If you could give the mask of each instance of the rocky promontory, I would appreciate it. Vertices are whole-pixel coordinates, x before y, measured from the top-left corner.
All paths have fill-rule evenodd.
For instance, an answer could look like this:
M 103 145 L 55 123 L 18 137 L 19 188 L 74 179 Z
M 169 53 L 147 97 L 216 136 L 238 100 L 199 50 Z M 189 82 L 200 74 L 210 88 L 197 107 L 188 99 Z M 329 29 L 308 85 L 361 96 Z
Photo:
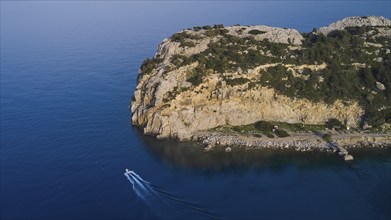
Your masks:
M 294 29 L 272 27 L 263 25 L 249 26 L 236 25 L 228 27 L 221 25 L 194 27 L 174 34 L 169 38 L 163 40 L 153 58 L 145 60 L 139 71 L 136 88 L 131 103 L 132 123 L 142 128 L 145 134 L 155 135 L 159 138 L 175 138 L 181 140 L 196 140 L 205 141 L 206 137 L 213 138 L 217 128 L 241 129 L 246 126 L 254 125 L 258 122 L 283 123 L 293 139 L 296 132 L 293 128 L 298 126 L 309 127 L 318 126 L 320 132 L 347 130 L 351 132 L 367 132 L 382 133 L 388 142 L 391 119 L 391 45 L 391 21 L 385 17 L 367 16 L 346 18 L 308 33 L 301 33 Z M 251 138 L 262 144 L 266 141 L 277 143 L 280 136 L 272 133 L 282 128 L 272 128 L 267 132 L 262 128 L 258 128 L 259 134 Z M 265 140 L 271 135 L 275 135 L 276 139 Z M 243 137 L 249 133 L 238 132 Z M 333 121 L 341 123 L 337 128 Z M 309 143 L 316 145 L 317 140 Z

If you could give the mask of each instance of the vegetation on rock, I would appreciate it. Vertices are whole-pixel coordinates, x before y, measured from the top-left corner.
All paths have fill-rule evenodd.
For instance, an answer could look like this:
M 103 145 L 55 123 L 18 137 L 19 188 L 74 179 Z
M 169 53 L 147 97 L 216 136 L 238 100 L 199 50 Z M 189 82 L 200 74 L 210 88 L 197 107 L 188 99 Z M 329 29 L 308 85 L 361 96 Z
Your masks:
M 327 68 L 316 71 L 306 69 L 300 73 L 304 77 L 297 77 L 282 64 L 268 68 L 267 71 L 262 72 L 258 82 L 260 86 L 266 86 L 274 89 L 279 93 L 292 98 L 304 98 L 316 102 L 333 103 L 337 100 L 343 100 L 347 102 L 354 100 L 358 101 L 365 110 L 364 121 L 373 126 L 379 126 L 385 123 L 391 123 L 391 66 L 390 39 L 383 37 L 372 37 L 377 33 L 374 27 L 362 26 L 364 27 L 351 27 L 344 30 L 335 30 L 326 35 L 313 33 L 305 34 L 302 49 L 298 50 L 289 50 L 286 44 L 271 43 L 267 40 L 258 41 L 251 37 L 242 38 L 224 33 L 216 33 L 212 35 L 221 34 L 219 41 L 209 43 L 208 48 L 203 52 L 189 56 L 172 56 L 172 63 L 178 67 L 198 62 L 198 73 L 202 74 L 208 70 L 223 74 L 228 71 L 233 71 L 251 69 L 257 66 L 272 63 L 279 63 L 297 65 L 313 65 L 325 63 Z M 228 85 L 245 84 L 248 80 L 241 78 L 226 81 Z M 191 81 L 198 85 L 203 76 L 192 75 Z M 376 81 L 385 86 L 384 90 L 376 89 Z M 374 45 L 384 45 L 381 49 Z M 217 30 L 212 28 L 206 30 Z M 358 66 L 352 64 L 363 64 Z M 252 30 L 254 35 L 256 30 Z
M 333 137 L 329 134 L 324 134 L 322 137 L 323 140 L 329 143 L 333 141 L 332 138 Z
M 247 33 L 254 35 L 255 35 L 267 33 L 264 31 L 256 30 L 252 30 Z
M 148 58 L 144 60 L 142 65 L 141 65 L 139 73 L 138 78 L 139 79 L 143 76 L 147 74 L 151 74 L 153 70 L 155 70 L 160 62 L 162 61 L 161 59 L 157 59 L 153 58 L 153 59 Z
M 159 45 L 158 51 L 153 59 L 146 59 L 140 68 L 138 79 L 139 85 L 132 101 L 133 123 L 148 127 L 144 130 L 153 133 L 163 133 L 163 137 L 178 136 L 189 138 L 195 131 L 231 124 L 249 124 L 229 128 L 236 132 L 246 131 L 255 135 L 260 135 L 284 137 L 291 132 L 304 132 L 328 129 L 344 130 L 348 127 L 354 129 L 358 126 L 365 129 L 384 130 L 391 122 L 391 20 L 372 16 L 367 18 L 354 17 L 341 20 L 329 26 L 316 29 L 309 33 L 300 33 L 293 29 L 275 28 L 267 26 L 234 26 L 212 25 L 199 26 L 176 33 Z M 195 123 L 190 123 L 197 117 L 205 117 Z M 272 122 L 260 121 L 250 125 L 257 120 L 268 120 Z M 161 106 L 170 106 L 169 110 Z M 242 117 L 246 113 L 250 117 Z M 360 25 L 354 26 L 355 22 Z
M 341 130 L 345 130 L 346 128 L 346 126 L 339 121 L 340 120 L 334 118 L 330 118 L 325 124 L 325 125 L 328 129 Z

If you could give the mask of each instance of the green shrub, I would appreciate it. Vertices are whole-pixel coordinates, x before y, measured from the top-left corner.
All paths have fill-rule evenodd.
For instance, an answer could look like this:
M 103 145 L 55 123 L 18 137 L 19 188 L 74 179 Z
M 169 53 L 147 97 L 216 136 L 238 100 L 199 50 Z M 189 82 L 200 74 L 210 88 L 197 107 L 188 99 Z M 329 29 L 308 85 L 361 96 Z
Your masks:
M 245 84 L 245 83 L 249 82 L 249 79 L 245 78 L 235 78 L 233 79 L 225 79 L 225 81 L 227 84 L 228 85 L 232 86 Z
M 229 30 L 228 30 L 224 28 L 223 28 L 219 30 L 219 32 L 221 35 L 225 35 L 225 34 L 229 33 Z
M 193 86 L 197 86 L 202 83 L 202 76 L 198 75 L 193 75 L 187 79 L 187 82 L 190 82 Z
M 187 33 L 183 31 L 181 32 L 175 33 L 171 36 L 171 40 L 173 41 L 180 42 L 184 41 L 185 39 L 190 37 L 191 36 Z
M 279 137 L 286 137 L 290 136 L 287 131 L 280 129 L 275 129 L 274 133 Z
M 246 31 L 246 28 L 242 28 L 237 31 L 239 32 L 237 33 L 242 34 L 245 29 Z M 240 25 L 239 24 L 239 26 L 240 26 Z
M 195 31 L 198 31 L 202 29 L 202 27 L 198 26 L 197 26 L 193 27 L 194 32 Z
M 267 33 L 264 31 L 256 30 L 255 28 L 255 30 L 251 30 L 247 33 L 254 35 L 257 35 Z
M 269 138 L 274 138 L 274 135 L 270 133 L 268 133 L 265 135 Z
M 171 57 L 170 62 L 176 66 L 178 66 L 179 67 L 186 58 L 185 56 L 177 54 L 175 54 Z
M 185 41 L 181 43 L 181 47 L 194 47 L 195 45 L 195 43 L 191 41 Z
M 342 124 L 339 120 L 334 118 L 330 118 L 325 124 L 326 127 L 330 129 L 341 130 L 345 130 L 346 128 L 346 126 Z
M 323 141 L 324 139 L 325 141 L 330 143 L 331 141 L 332 143 L 332 138 L 330 134 L 324 134 L 322 137 Z
M 187 81 L 188 82 L 190 82 L 193 86 L 197 86 L 201 84 L 203 82 L 203 78 L 206 74 L 206 71 L 200 67 L 197 67 L 186 75 L 188 76 Z
M 152 59 L 148 58 L 144 60 L 143 63 L 140 68 L 140 73 L 137 78 L 138 81 L 142 76 L 149 74 L 151 74 L 153 70 L 157 68 L 158 63 L 159 63 L 163 60 L 159 59 Z
M 210 37 L 214 37 L 218 35 L 219 35 L 220 31 L 215 29 L 210 29 L 212 30 L 206 30 L 204 34 L 206 35 L 204 36 Z
M 224 25 L 222 24 L 216 24 L 212 27 L 215 29 L 220 29 L 224 28 Z
M 170 91 L 166 93 L 166 97 L 163 98 L 163 102 L 168 102 L 176 98 L 176 97 L 179 93 L 178 87 L 176 86 L 175 86 L 172 91 Z
M 202 38 L 202 37 L 196 34 L 190 34 L 184 31 L 183 31 L 181 32 L 176 33 L 171 36 L 171 40 L 174 42 L 179 42 L 181 47 L 185 47 L 185 46 L 189 47 L 193 47 L 196 45 L 192 42 L 188 40 L 193 39 L 197 40 Z
M 265 121 L 259 121 L 255 123 L 254 122 L 254 127 L 258 130 L 264 133 L 268 133 L 273 131 L 274 125 L 269 122 Z

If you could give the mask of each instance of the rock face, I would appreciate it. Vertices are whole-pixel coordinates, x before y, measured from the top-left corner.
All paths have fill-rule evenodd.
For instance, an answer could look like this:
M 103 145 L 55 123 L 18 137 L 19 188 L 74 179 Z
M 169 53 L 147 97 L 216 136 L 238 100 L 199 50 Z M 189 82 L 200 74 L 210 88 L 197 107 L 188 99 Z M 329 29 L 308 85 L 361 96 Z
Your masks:
M 336 118 L 351 127 L 357 127 L 360 120 L 365 112 L 358 102 L 353 100 L 348 102 L 342 100 L 338 100 L 332 103 L 316 102 L 303 98 L 288 97 L 278 93 L 273 88 L 257 83 L 262 74 L 268 72 L 269 68 L 281 65 L 289 70 L 297 77 L 308 77 L 298 74 L 306 70 L 320 71 L 326 67 L 326 63 L 296 65 L 273 62 L 274 55 L 268 49 L 260 52 L 270 58 L 271 62 L 245 69 L 239 68 L 235 71 L 228 70 L 223 73 L 210 70 L 206 70 L 201 81 L 192 82 L 193 73 L 200 65 L 198 61 L 189 62 L 180 66 L 175 64 L 174 60 L 175 56 L 189 57 L 195 54 L 199 54 L 207 50 L 210 44 L 223 38 L 219 35 L 215 35 L 207 28 L 199 30 L 186 30 L 180 33 L 188 37 L 177 41 L 166 39 L 159 45 L 155 58 L 159 60 L 150 72 L 143 72 L 142 66 L 130 108 L 132 115 L 132 123 L 142 128 L 145 134 L 155 135 L 159 138 L 177 138 L 181 140 L 190 140 L 199 132 L 220 126 L 227 125 L 235 126 L 253 123 L 262 120 L 295 123 L 322 124 L 331 118 Z M 287 45 L 288 50 L 298 50 L 304 38 L 297 30 L 271 27 L 267 26 L 233 26 L 217 30 L 224 31 L 225 36 L 246 39 L 251 36 L 255 41 L 277 43 Z M 381 17 L 372 17 L 364 18 L 354 17 L 345 19 L 318 30 L 322 33 L 327 33 L 335 29 L 342 29 L 347 26 L 374 25 L 390 25 L 390 21 Z M 247 53 L 252 48 L 243 50 L 243 54 Z M 213 57 L 212 53 L 204 56 Z M 190 42 L 189 46 L 181 45 Z
M 355 16 L 353 17 L 348 17 L 331 24 L 325 27 L 323 27 L 319 28 L 318 33 L 322 33 L 322 34 L 326 35 L 335 30 L 343 30 L 347 28 L 347 27 L 351 27 L 372 26 L 379 26 L 377 27 L 391 26 L 391 21 L 388 19 L 381 16 L 366 16 L 358 17 L 360 16 Z M 382 34 L 390 36 L 391 32 L 388 31 L 385 33 Z
M 376 82 L 376 87 L 380 90 L 385 90 L 385 86 L 381 83 L 380 82 Z
M 254 36 L 251 32 L 257 31 L 261 34 L 256 34 L 255 37 L 256 40 L 261 40 L 266 39 L 274 43 L 281 43 L 299 45 L 302 43 L 303 38 L 301 34 L 297 30 L 284 28 L 273 27 L 262 25 L 258 25 L 254 26 L 237 26 L 227 27 L 227 30 L 229 30 L 229 33 L 235 36 L 245 37 Z
M 216 88 L 218 81 L 218 77 L 213 75 L 207 80 L 192 91 L 191 90 L 185 91 L 180 94 L 167 105 L 162 101 L 164 96 L 172 89 L 183 82 L 183 78 L 178 77 L 176 81 L 168 79 L 162 81 L 157 74 L 156 79 L 148 79 L 145 85 L 141 82 L 147 90 L 143 97 L 139 95 L 141 87 L 137 87 L 135 95 L 136 101 L 132 102 L 132 111 L 133 113 L 132 122 L 136 124 L 144 127 L 144 133 L 151 134 L 157 134 L 160 138 L 172 137 L 176 137 L 182 140 L 189 140 L 196 132 L 224 125 L 231 125 L 235 126 L 253 123 L 260 120 L 275 121 L 283 121 L 293 123 L 303 123 L 314 124 L 323 123 L 330 118 L 336 117 L 342 121 L 346 121 L 350 126 L 355 127 L 358 119 L 364 112 L 356 102 L 346 106 L 341 102 L 337 102 L 332 105 L 328 105 L 324 103 L 313 103 L 304 99 L 292 99 L 275 93 L 273 89 L 262 87 L 246 91 L 248 84 L 237 86 L 225 86 L 225 88 Z M 154 107 L 150 108 L 145 108 L 148 104 L 149 100 L 154 100 Z M 177 76 L 183 75 L 179 72 Z M 156 90 L 154 85 L 158 85 Z

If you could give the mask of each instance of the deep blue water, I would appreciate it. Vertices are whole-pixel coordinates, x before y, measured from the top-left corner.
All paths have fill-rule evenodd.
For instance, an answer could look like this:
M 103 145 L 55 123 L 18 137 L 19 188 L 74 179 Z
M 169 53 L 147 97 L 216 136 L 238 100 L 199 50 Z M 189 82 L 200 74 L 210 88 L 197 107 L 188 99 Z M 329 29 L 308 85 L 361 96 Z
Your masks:
M 186 143 L 180 144 L 170 141 L 158 141 L 142 135 L 138 129 L 131 126 L 128 105 L 136 82 L 137 70 L 145 58 L 153 56 L 159 41 L 184 28 L 208 24 L 266 24 L 274 26 L 297 28 L 301 31 L 309 31 L 347 16 L 358 15 L 381 15 L 390 18 L 390 1 L 311 1 L 186 2 L 60 1 L 56 2 L 40 1 L 1 1 L 1 190 L 1 218 L 72 219 L 133 219 L 162 217 L 195 218 L 205 217 L 207 213 L 222 219 L 256 218 L 261 219 L 391 219 L 391 150 L 352 152 L 357 160 L 352 164 L 346 164 L 333 155 L 314 153 L 303 154 L 267 151 L 229 154 L 216 152 L 203 153 L 201 147 Z M 128 166 L 145 180 L 150 182 L 157 195 L 148 196 L 150 204 L 142 196 L 151 193 L 142 188 L 148 185 L 138 185 L 142 195 L 138 195 L 123 173 Z M 199 215 L 195 214 L 194 209 L 201 210 Z

